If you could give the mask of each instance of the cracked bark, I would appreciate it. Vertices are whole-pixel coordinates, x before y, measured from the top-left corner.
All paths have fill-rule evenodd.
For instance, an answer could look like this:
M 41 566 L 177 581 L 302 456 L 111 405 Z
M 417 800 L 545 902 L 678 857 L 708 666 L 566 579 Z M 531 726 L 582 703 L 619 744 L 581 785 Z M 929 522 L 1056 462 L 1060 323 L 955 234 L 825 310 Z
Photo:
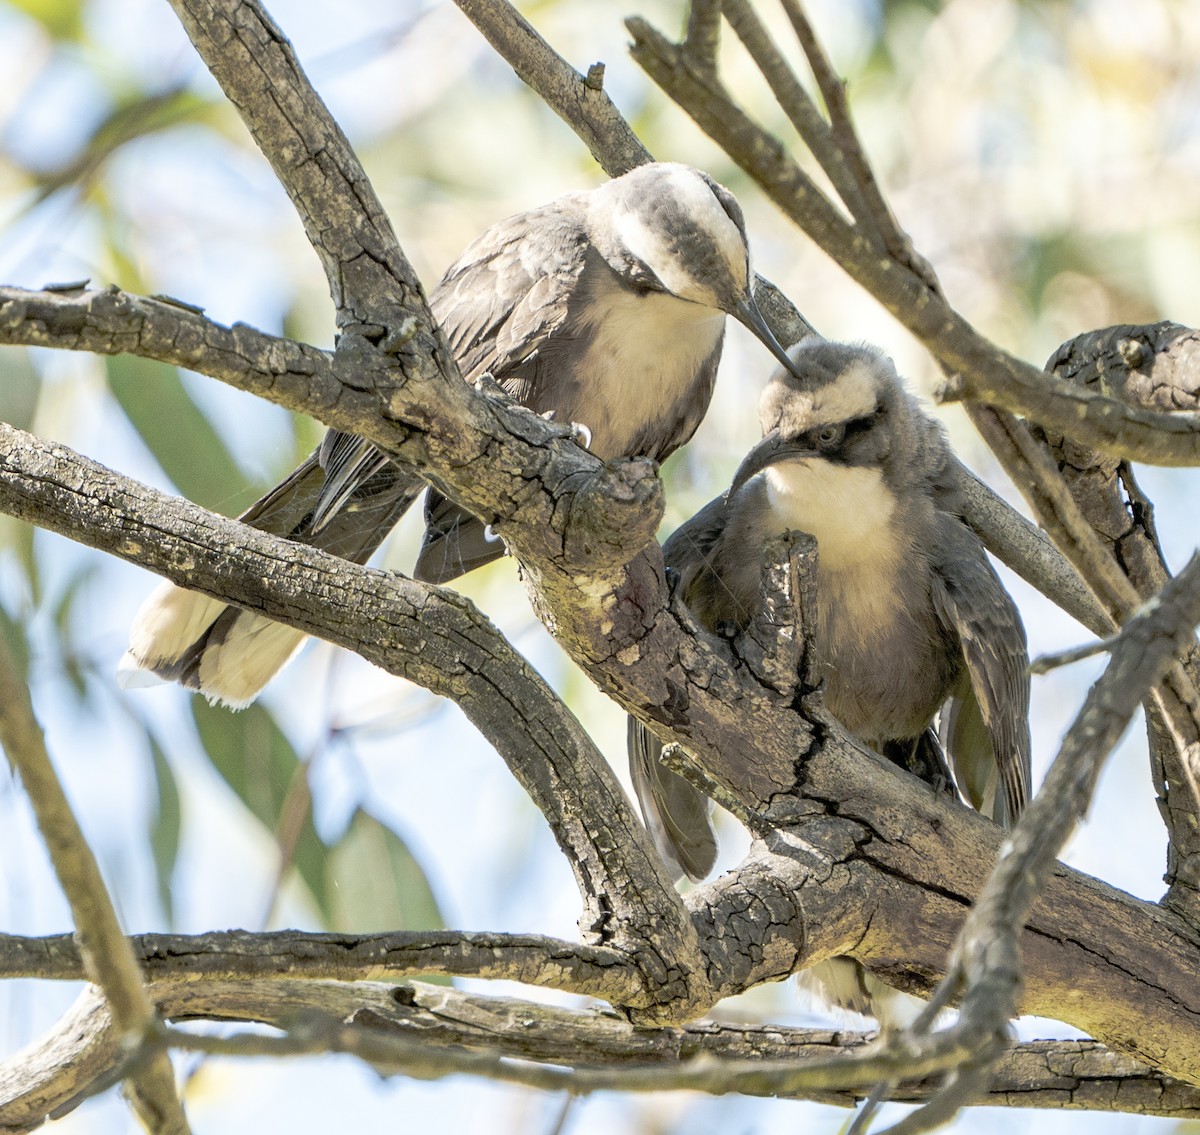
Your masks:
M 560 750 L 553 736 L 525 764 L 517 742 L 492 723 L 491 735 L 548 816 L 600 920 L 584 923 L 611 952 L 569 946 L 570 967 L 526 942 L 526 977 L 608 996 L 642 1023 L 681 1020 L 726 995 L 835 953 L 851 953 L 903 986 L 927 991 L 938 978 L 959 923 L 999 851 L 999 832 L 848 743 L 835 729 L 797 717 L 794 690 L 776 681 L 785 648 L 766 643 L 758 673 L 724 644 L 700 638 L 667 602 L 659 554 L 651 542 L 661 492 L 647 465 L 633 462 L 606 469 L 565 440 L 565 432 L 457 380 L 385 218 L 344 141 L 308 88 L 281 34 L 249 4 L 188 5 L 193 35 L 249 121 L 301 212 L 330 279 L 343 334 L 334 355 L 283 343 L 246 328 L 223 329 L 180 307 L 109 294 L 0 293 L 0 331 L 8 340 L 101 351 L 192 352 L 189 365 L 368 437 L 401 460 L 422 466 L 468 504 L 501 523 L 525 564 L 542 614 L 597 683 L 640 716 L 683 737 L 721 787 L 763 821 L 764 844 L 737 872 L 689 894 L 685 910 L 655 867 L 628 806 L 601 774 L 585 737 Z M 522 671 L 520 697 L 488 666 L 499 637 L 462 600 L 338 562 L 336 578 L 323 558 L 153 495 L 69 453 L 10 431 L 0 449 L 0 497 L 9 511 L 339 642 L 491 713 L 528 715 L 536 685 Z M 1195 932 L 1180 919 L 1060 867 L 1021 940 L 1029 975 L 1023 1008 L 1063 1017 L 1181 1077 L 1200 1079 L 1194 985 Z M 409 965 L 450 969 L 468 957 L 486 973 L 504 947 L 514 966 L 519 943 L 460 938 L 418 944 Z M 405 652 L 436 610 L 437 632 L 480 661 L 459 671 L 427 673 Z M 1111 409 L 1110 399 L 1085 399 L 1085 418 L 1101 435 L 1114 414 L 1145 441 L 1147 429 L 1175 419 Z M 187 945 L 175 942 L 167 955 L 193 983 Z M 1048 421 L 1081 403 L 1050 391 Z M 572 731 L 549 699 L 547 734 Z M 1172 461 L 1187 453 L 1187 428 L 1166 446 Z M 390 638 L 367 627 L 382 616 Z M 792 604 L 786 583 L 777 589 L 785 609 Z M 988 356 L 1002 378 L 1009 364 Z M 463 470 L 482 452 L 489 462 Z
M 739 871 L 689 894 L 688 904 L 705 952 L 709 1002 L 758 982 L 783 977 L 802 964 L 854 947 L 860 959 L 909 989 L 928 989 L 944 963 L 944 951 L 997 852 L 1001 835 L 992 824 L 932 796 L 922 785 L 831 734 L 803 765 L 799 791 L 811 798 L 808 817 L 792 814 L 797 831 L 772 834 L 770 858 L 755 857 Z M 1064 1018 L 1173 1072 L 1200 1076 L 1200 1068 L 1190 1069 L 1200 1011 L 1187 980 L 1197 944 L 1185 926 L 1162 911 L 1062 868 L 1035 913 L 1022 943 L 1030 971 L 1025 1009 Z M 51 493 L 46 467 L 38 465 L 35 488 L 20 507 L 47 525 L 99 544 L 171 572 L 176 554 L 168 537 L 191 538 L 186 550 L 191 577 L 231 591 L 255 578 L 261 609 L 310 629 L 358 646 L 366 656 L 419 678 L 419 663 L 404 651 L 405 621 L 396 615 L 396 598 L 411 584 L 389 578 L 381 599 L 370 592 L 384 582 L 380 573 L 338 565 L 338 591 L 323 590 L 320 573 L 309 573 L 321 554 L 287 552 L 296 562 L 287 576 L 265 572 L 254 551 L 278 542 L 179 501 L 163 501 L 152 525 L 116 493 L 98 493 L 96 477 L 73 464 L 59 476 L 63 486 Z M 766 704 L 760 721 L 790 720 L 793 732 L 782 738 L 760 731 L 754 742 L 782 767 L 797 751 L 795 713 Z M 464 601 L 445 595 L 446 615 L 419 620 L 424 642 L 444 619 L 463 620 Z M 733 704 L 725 726 L 734 752 L 748 752 L 745 721 Z M 24 451 L 10 445 L 0 483 L 10 510 L 13 458 Z M 243 546 L 238 558 L 230 557 L 211 534 L 223 528 Z M 675 664 L 665 653 L 627 669 L 661 673 Z M 771 782 L 757 804 L 766 812 L 779 785 Z M 856 910 L 867 911 L 872 931 L 863 940 Z M 739 796 L 754 800 L 727 764 Z M 615 1000 L 637 1002 L 640 993 L 626 988 Z M 72 519 L 68 505 L 77 498 L 86 507 Z M 821 801 L 836 801 L 837 816 L 828 816 Z M 205 532 L 207 548 L 194 543 L 196 532 Z M 52 446 L 56 461 L 64 461 L 64 447 Z M 803 801 L 792 800 L 792 813 L 804 811 Z M 704 655 L 704 644 L 692 643 L 693 655 Z
M 508 998 L 482 997 L 419 983 L 389 984 L 280 981 L 268 984 L 253 980 L 149 986 L 151 995 L 163 1016 L 179 1021 L 199 1016 L 227 1021 L 257 1021 L 285 1029 L 294 1024 L 297 1013 L 320 1013 L 378 1033 L 420 1038 L 431 1047 L 474 1045 L 496 1048 L 507 1057 L 585 1068 L 647 1066 L 668 1069 L 702 1057 L 724 1061 L 805 1061 L 858 1053 L 867 1041 L 862 1035 L 774 1026 L 756 1027 L 702 1021 L 672 1029 L 638 1030 L 608 1012 L 561 1009 Z M 1200 1090 L 1158 1074 L 1091 1041 L 1038 1041 L 1015 1046 L 1002 1060 L 986 1103 L 1008 1106 L 1091 1109 L 1194 1118 L 1200 1115 Z M 33 1128 L 47 1115 L 68 1112 L 112 1059 L 113 1034 L 103 1002 L 90 992 L 84 993 L 53 1035 L 19 1060 L 0 1065 L 0 1096 L 11 1101 L 0 1117 L 9 1129 Z M 907 1103 L 927 1099 L 931 1083 L 902 1083 L 894 1097 Z M 845 1105 L 855 1102 L 851 1092 L 814 1093 L 824 1102 Z
M 1197 719 L 1195 690 L 1200 682 L 1200 650 L 1194 642 L 1180 658 L 1180 674 L 1170 675 L 1145 706 L 1153 782 L 1169 837 L 1165 902 L 1195 921 L 1200 921 L 1200 827 L 1197 823 L 1200 775 L 1200 723 Z M 1175 323 L 1163 322 L 1151 325 L 1119 325 L 1081 335 L 1061 345 L 1046 364 L 1048 370 L 1084 388 L 1099 389 L 1148 408 L 1195 411 L 1200 405 L 1200 333 Z M 1153 507 L 1139 490 L 1129 461 L 1102 454 L 1062 434 L 1040 430 L 1035 435 L 1046 444 L 1071 493 L 1103 547 L 1143 601 L 1158 593 L 1170 577 L 1155 529 Z

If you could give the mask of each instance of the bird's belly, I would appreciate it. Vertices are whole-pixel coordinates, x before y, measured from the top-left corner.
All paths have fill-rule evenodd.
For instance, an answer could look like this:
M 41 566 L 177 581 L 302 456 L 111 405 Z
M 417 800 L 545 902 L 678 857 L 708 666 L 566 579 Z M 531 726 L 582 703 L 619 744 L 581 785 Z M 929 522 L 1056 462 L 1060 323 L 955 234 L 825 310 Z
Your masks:
M 581 423 L 591 433 L 590 450 L 605 459 L 645 454 L 659 458 L 685 442 L 702 417 L 711 391 L 696 387 L 709 382 L 724 330 L 724 315 L 671 297 L 615 294 L 592 309 L 592 330 L 585 350 L 573 367 L 574 373 L 556 398 L 556 418 Z
M 830 712 L 855 736 L 867 744 L 917 737 L 928 727 L 949 694 L 961 666 L 959 655 L 946 636 L 924 589 L 880 580 L 850 579 L 833 586 L 818 580 L 818 633 L 815 645 L 820 671 L 825 680 L 825 703 Z

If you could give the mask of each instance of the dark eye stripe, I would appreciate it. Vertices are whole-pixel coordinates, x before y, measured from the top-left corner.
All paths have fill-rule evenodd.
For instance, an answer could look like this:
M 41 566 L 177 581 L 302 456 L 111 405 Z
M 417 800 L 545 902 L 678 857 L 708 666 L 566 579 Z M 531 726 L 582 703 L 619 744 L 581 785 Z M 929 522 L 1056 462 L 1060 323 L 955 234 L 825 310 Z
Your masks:
M 847 436 L 864 431 L 872 426 L 879 411 L 875 411 L 870 414 L 848 421 L 845 426 L 845 431 Z

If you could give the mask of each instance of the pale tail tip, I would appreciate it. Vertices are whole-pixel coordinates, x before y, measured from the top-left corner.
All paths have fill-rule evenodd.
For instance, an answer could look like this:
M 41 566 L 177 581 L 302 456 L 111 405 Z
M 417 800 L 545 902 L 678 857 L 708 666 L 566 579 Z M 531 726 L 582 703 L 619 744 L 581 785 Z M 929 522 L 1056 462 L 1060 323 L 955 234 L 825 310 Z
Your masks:
M 117 667 L 116 674 L 116 679 L 118 687 L 125 690 L 145 688 L 164 684 L 164 680 L 150 670 L 143 667 L 131 652 L 127 651 L 122 657 Z

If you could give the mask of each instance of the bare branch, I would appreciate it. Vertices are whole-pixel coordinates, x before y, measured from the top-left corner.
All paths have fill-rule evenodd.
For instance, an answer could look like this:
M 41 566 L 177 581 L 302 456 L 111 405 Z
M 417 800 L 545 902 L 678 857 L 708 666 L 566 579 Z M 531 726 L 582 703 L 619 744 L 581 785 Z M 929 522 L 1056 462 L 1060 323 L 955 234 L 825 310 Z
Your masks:
M 578 135 L 608 174 L 615 177 L 651 160 L 651 156 L 604 92 L 591 84 L 555 52 L 507 0 L 456 0 L 457 6 L 474 24 L 498 53 L 510 63 L 519 77 Z
M 1195 689 L 1200 682 L 1200 651 L 1193 645 L 1180 660 L 1180 670 L 1167 675 L 1146 705 L 1153 781 L 1168 834 L 1167 903 L 1200 922 L 1200 789 L 1200 723 Z M 1146 326 L 1121 325 L 1082 335 L 1060 346 L 1046 366 L 1072 383 L 1114 391 L 1146 408 L 1196 408 L 1197 331 L 1170 322 Z M 1152 505 L 1140 491 L 1129 463 L 1099 454 L 1064 437 L 1035 430 L 1035 436 L 1045 443 L 1104 553 L 1127 575 L 1140 599 L 1148 599 L 1162 588 L 1170 574 L 1157 538 Z
M 683 46 L 693 66 L 706 73 L 715 75 L 720 38 L 721 0 L 692 0 L 688 8 L 687 24 Z
M 585 929 L 604 940 L 642 944 L 650 928 L 672 932 L 685 953 L 693 933 L 679 900 L 612 772 L 585 732 L 541 678 L 470 602 L 453 592 L 347 564 L 345 560 L 264 533 L 141 486 L 71 452 L 0 423 L 0 508 L 162 574 L 172 581 L 246 606 L 360 653 L 375 664 L 454 699 L 495 746 L 546 817 L 575 870 L 586 903 Z
M 1155 600 L 1125 626 L 1108 668 L 1089 694 L 1039 792 L 1011 834 L 1011 840 L 965 922 L 943 986 L 964 986 L 959 1018 L 950 1028 L 919 1041 L 905 1036 L 896 1043 L 915 1055 L 945 1054 L 949 1071 L 967 1067 L 966 1091 L 973 1091 L 1005 1045 L 1010 1021 L 1018 1012 L 1022 979 L 1019 937 L 1034 900 L 1048 882 L 1058 851 L 1085 812 L 1101 767 L 1148 689 L 1165 671 L 1175 653 L 1189 640 L 1200 617 L 1200 557 L 1195 557 Z M 951 1078 L 943 1105 L 931 1100 L 926 1117 L 912 1117 L 891 1130 L 899 1132 L 929 1130 L 927 1123 L 942 1123 L 971 1098 Z M 961 1048 L 966 1047 L 968 1060 L 962 1061 Z
M 1051 542 L 1044 532 L 1009 506 L 962 464 L 956 461 L 955 479 L 963 498 L 964 516 L 990 552 L 1082 624 L 1101 637 L 1112 630 L 1112 621 L 1074 567 Z
M 185 1135 L 190 1130 L 175 1088 L 173 1071 L 167 1053 L 153 1045 L 156 1015 L 129 944 L 123 934 L 96 860 L 72 811 L 55 772 L 24 681 L 20 677 L 6 639 L 0 635 L 0 741 L 29 798 L 57 876 L 71 908 L 87 978 L 104 990 L 122 1049 L 134 1059 L 129 1069 L 129 1100 L 149 1131 L 166 1135 Z
M 879 256 L 868 239 L 853 229 L 774 139 L 732 103 L 723 88 L 689 69 L 679 47 L 638 17 L 626 21 L 635 43 L 630 51 L 645 70 L 763 189 L 779 208 L 908 328 L 961 381 L 955 394 L 1022 414 L 1046 426 L 1068 432 L 1100 449 L 1157 465 L 1200 465 L 1200 416 L 1189 413 L 1152 413 L 1110 398 L 1046 379 L 1045 373 L 992 345 L 930 288 L 924 279 L 905 265 Z
M 253 978 L 289 978 L 305 981 L 378 981 L 420 975 L 465 976 L 514 981 L 619 1002 L 640 979 L 627 953 L 611 948 L 585 945 L 539 935 L 448 931 L 399 932 L 357 935 L 292 931 L 255 932 L 232 930 L 193 935 L 145 934 L 129 939 L 139 965 L 156 985 L 197 980 L 230 981 Z M 0 976 L 78 981 L 84 974 L 81 954 L 70 934 L 31 939 L 0 935 Z
M 768 83 L 779 104 L 802 139 L 830 180 L 834 189 L 858 224 L 857 228 L 882 251 L 885 247 L 885 234 L 865 197 L 858 172 L 850 166 L 846 150 L 837 144 L 829 125 L 775 44 L 748 0 L 723 0 L 723 9 L 726 17 Z
M 797 1064 L 860 1053 L 869 1035 L 772 1026 L 738 1026 L 707 1021 L 657 1030 L 638 1029 L 608 1011 L 559 1008 L 516 999 L 480 996 L 418 982 L 391 984 L 249 979 L 229 982 L 203 978 L 192 982 L 150 986 L 161 1015 L 168 1018 L 256 1021 L 287 1029 L 300 1013 L 319 1014 L 382 1034 L 419 1038 L 435 1052 L 452 1045 L 485 1048 L 505 1057 L 568 1066 L 623 1068 L 639 1064 L 671 1069 L 699 1058 L 723 1062 L 761 1060 Z M 1037 1041 L 1015 1046 L 1002 1057 L 985 1103 L 1006 1106 L 1085 1109 L 1190 1117 L 1200 1114 L 1200 1090 L 1152 1071 L 1091 1041 Z M 118 1062 L 108 1014 L 101 998 L 86 994 L 46 1039 L 0 1067 L 0 1125 L 31 1126 L 50 1113 L 63 1114 L 106 1083 L 106 1071 Z M 894 1098 L 910 1103 L 925 1099 L 934 1086 L 927 1081 L 899 1085 Z M 855 1101 L 855 1091 L 810 1091 L 801 1097 L 847 1106 Z
M 931 287 L 937 287 L 932 270 L 926 261 L 917 257 L 908 236 L 900 227 L 881 191 L 867 155 L 859 139 L 845 94 L 845 84 L 835 71 L 813 29 L 799 0 L 781 0 L 811 68 L 829 114 L 831 143 L 850 171 L 864 205 L 862 214 L 854 213 L 861 227 L 873 229 L 890 255 L 922 276 Z
M 172 6 L 201 58 L 239 113 L 291 199 L 326 273 L 340 326 L 394 330 L 416 321 L 423 355 L 438 354 L 437 366 L 451 376 L 456 368 L 439 333 L 434 331 L 419 281 L 403 254 L 390 222 L 342 130 L 307 81 L 288 40 L 259 5 L 241 0 L 173 0 Z
M 47 289 L 36 291 L 0 285 L 0 344 L 26 345 L 110 355 L 126 353 L 190 369 L 268 399 L 277 384 L 300 390 L 336 391 L 339 380 L 335 377 L 332 353 L 296 341 L 267 334 L 240 322 L 228 328 L 204 316 L 199 310 L 157 298 L 141 297 L 113 287 L 101 290 Z

